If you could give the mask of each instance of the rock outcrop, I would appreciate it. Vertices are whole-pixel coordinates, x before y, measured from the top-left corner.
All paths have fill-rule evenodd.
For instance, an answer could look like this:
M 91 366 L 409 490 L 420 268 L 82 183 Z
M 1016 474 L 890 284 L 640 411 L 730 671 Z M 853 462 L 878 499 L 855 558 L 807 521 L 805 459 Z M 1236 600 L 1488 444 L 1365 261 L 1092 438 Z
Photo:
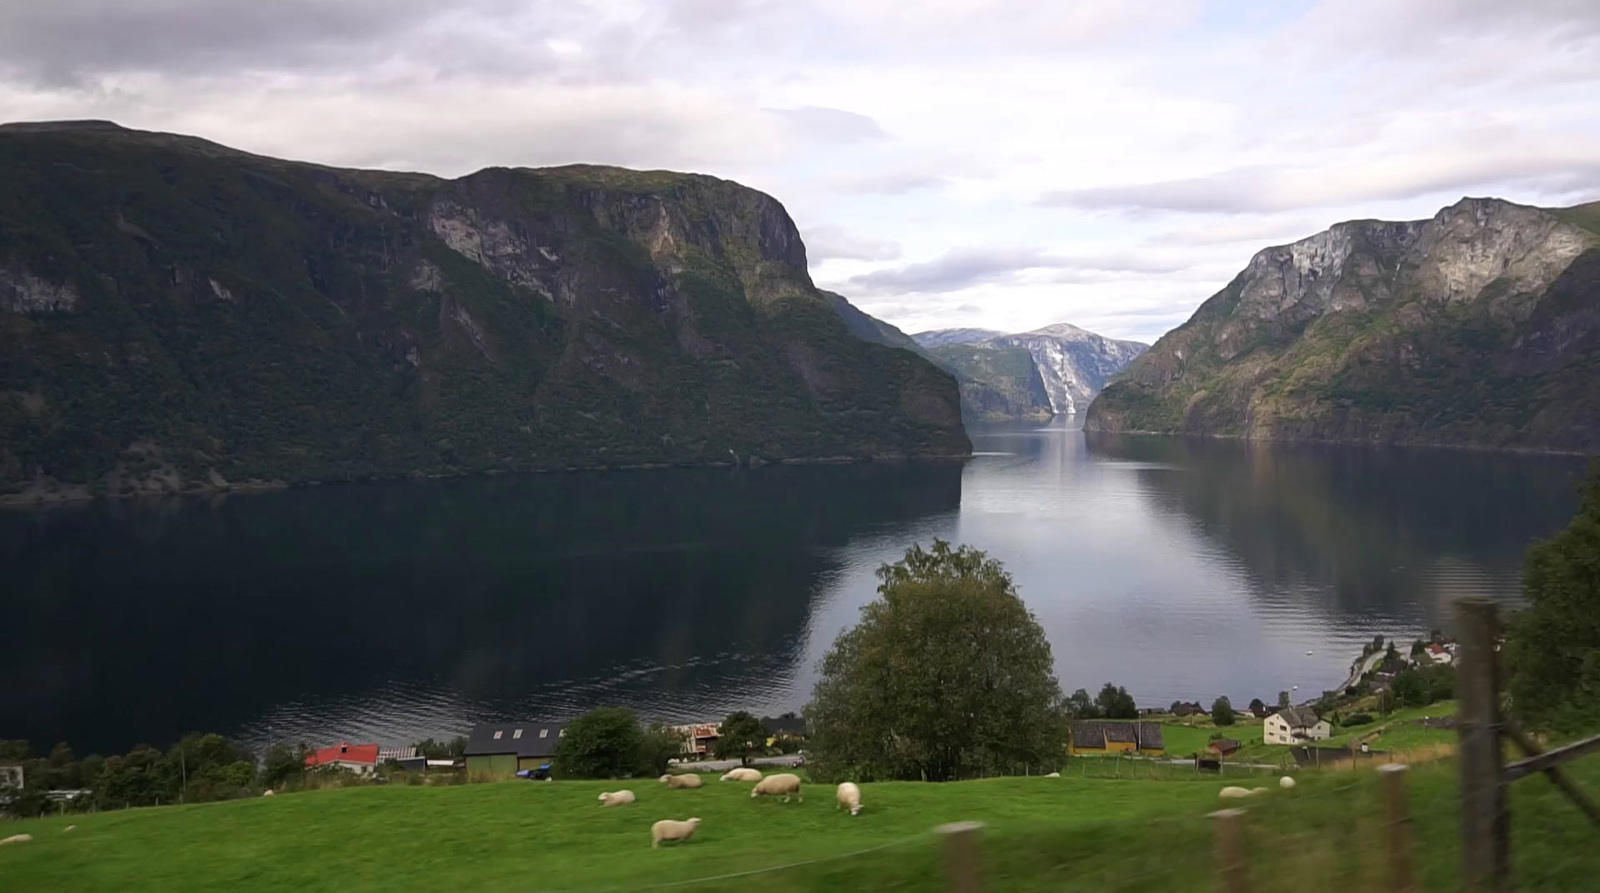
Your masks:
M 967 455 L 954 379 L 916 354 L 856 339 L 807 274 L 805 247 L 783 206 L 765 194 L 715 177 L 588 166 L 536 169 L 491 168 L 453 181 L 420 174 L 335 169 L 250 155 L 194 138 L 122 129 L 100 121 L 0 126 L 0 442 L 0 494 L 168 492 L 334 480 L 508 470 Z
M 1203 434 L 1268 439 L 1301 439 L 1588 451 L 1600 442 L 1600 319 L 1600 204 L 1552 211 L 1492 199 L 1464 199 L 1422 222 L 1352 221 L 1290 245 L 1264 249 L 1229 285 L 1202 305 L 1188 322 L 1164 336 L 1096 399 L 1086 419 L 1089 430 Z

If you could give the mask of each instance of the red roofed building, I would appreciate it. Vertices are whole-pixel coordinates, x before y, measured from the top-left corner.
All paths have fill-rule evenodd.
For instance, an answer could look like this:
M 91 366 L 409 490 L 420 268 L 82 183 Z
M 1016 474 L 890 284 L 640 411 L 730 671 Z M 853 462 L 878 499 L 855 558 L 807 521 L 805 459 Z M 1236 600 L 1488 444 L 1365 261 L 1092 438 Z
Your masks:
M 373 774 L 379 761 L 379 744 L 352 744 L 342 742 L 336 746 L 319 749 L 307 755 L 305 762 L 307 768 L 331 766 L 361 774 Z

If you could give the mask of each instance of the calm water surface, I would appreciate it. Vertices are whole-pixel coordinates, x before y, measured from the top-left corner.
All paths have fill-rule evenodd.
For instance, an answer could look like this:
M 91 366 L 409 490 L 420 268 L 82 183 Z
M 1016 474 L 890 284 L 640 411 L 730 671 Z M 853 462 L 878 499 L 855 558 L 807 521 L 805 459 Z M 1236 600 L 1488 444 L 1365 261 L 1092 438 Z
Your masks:
M 1563 458 L 1090 436 L 1061 426 L 979 432 L 968 464 L 510 477 L 326 487 L 271 495 L 0 511 L 0 737 L 71 742 L 79 752 L 122 750 L 139 741 L 165 745 L 186 730 L 220 730 L 256 744 L 271 740 L 408 742 L 491 719 L 567 717 L 599 704 L 623 704 L 660 719 L 712 719 L 738 707 L 771 714 L 801 707 L 810 694 L 816 660 L 875 592 L 874 568 L 933 536 L 977 545 L 1004 561 L 1051 638 L 1064 689 L 1116 681 L 1149 706 L 1229 694 L 1237 704 L 1295 687 L 1308 697 L 1339 682 L 1363 641 L 1448 626 L 1450 600 L 1469 594 L 1516 601 L 1523 549 L 1560 528 L 1575 510 L 1583 463 Z

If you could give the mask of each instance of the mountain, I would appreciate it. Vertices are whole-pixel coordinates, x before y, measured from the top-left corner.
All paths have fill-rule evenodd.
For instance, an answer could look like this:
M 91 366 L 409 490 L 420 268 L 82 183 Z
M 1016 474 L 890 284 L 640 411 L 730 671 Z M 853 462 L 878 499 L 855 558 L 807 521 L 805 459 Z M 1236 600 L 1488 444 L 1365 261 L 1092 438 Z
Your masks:
M 825 299 L 853 335 L 868 342 L 908 350 L 925 357 L 927 353 L 914 339 L 895 326 L 871 316 L 855 307 L 843 296 L 830 291 L 819 290 L 819 294 Z
M 452 181 L 422 174 L 338 169 L 251 155 L 195 138 L 123 129 L 103 121 L 0 126 L 0 494 L 71 495 L 212 489 L 362 478 L 528 469 L 968 455 L 953 378 L 916 354 L 856 339 L 831 302 L 810 281 L 801 239 L 783 206 L 763 193 L 708 176 L 587 166 L 534 169 L 490 168 Z
M 1245 437 L 1591 451 L 1600 445 L 1600 288 L 1600 203 L 1554 210 L 1468 197 L 1426 220 L 1406 222 L 1351 221 L 1295 243 L 1260 251 L 1228 286 L 1205 302 L 1188 322 L 1164 336 L 1093 403 L 1086 423 L 1091 430 L 1168 432 Z
M 969 418 L 1042 418 L 1084 410 L 1107 381 L 1146 349 L 1146 344 L 1110 339 L 1063 322 L 1026 333 L 1008 334 L 980 329 L 951 329 L 923 332 L 913 336 L 939 364 L 955 373 L 962 386 L 964 409 Z

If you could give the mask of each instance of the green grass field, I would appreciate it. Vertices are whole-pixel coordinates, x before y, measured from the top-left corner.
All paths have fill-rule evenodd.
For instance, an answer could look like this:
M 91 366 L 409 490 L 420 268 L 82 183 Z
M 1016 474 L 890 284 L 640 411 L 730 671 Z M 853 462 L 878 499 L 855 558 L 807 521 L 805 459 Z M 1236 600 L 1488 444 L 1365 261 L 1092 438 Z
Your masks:
M 213 804 L 145 809 L 0 824 L 0 836 L 29 832 L 33 842 L 0 848 L 0 885 L 9 891 L 319 891 L 394 893 L 443 890 L 488 893 L 624 890 L 689 880 L 677 889 L 744 891 L 940 890 L 939 849 L 930 828 L 954 820 L 983 820 L 985 875 L 989 891 L 1146 891 L 1205 890 L 1213 884 L 1211 810 L 1218 808 L 1218 779 L 1107 780 L 1065 777 L 991 780 L 946 784 L 895 783 L 863 785 L 865 810 L 856 818 L 834 809 L 831 787 L 815 786 L 803 804 L 749 799 L 747 785 L 712 781 L 698 791 L 667 791 L 651 780 L 627 783 L 641 798 L 631 807 L 600 809 L 595 796 L 617 782 L 506 783 L 447 787 L 357 787 Z M 1378 782 L 1370 771 L 1302 774 L 1299 787 L 1246 801 L 1251 872 L 1306 893 L 1377 889 L 1381 884 Z M 1518 890 L 1590 891 L 1597 867 L 1592 827 L 1542 779 L 1528 779 L 1513 788 Z M 1454 768 L 1444 763 L 1413 770 L 1412 798 L 1424 890 L 1454 890 L 1459 839 Z M 652 850 L 648 843 L 653 820 L 701 816 L 699 835 L 687 844 Z M 1573 764 L 1580 780 L 1600 788 L 1600 759 Z M 807 862 L 796 867 L 719 880 L 718 876 Z

